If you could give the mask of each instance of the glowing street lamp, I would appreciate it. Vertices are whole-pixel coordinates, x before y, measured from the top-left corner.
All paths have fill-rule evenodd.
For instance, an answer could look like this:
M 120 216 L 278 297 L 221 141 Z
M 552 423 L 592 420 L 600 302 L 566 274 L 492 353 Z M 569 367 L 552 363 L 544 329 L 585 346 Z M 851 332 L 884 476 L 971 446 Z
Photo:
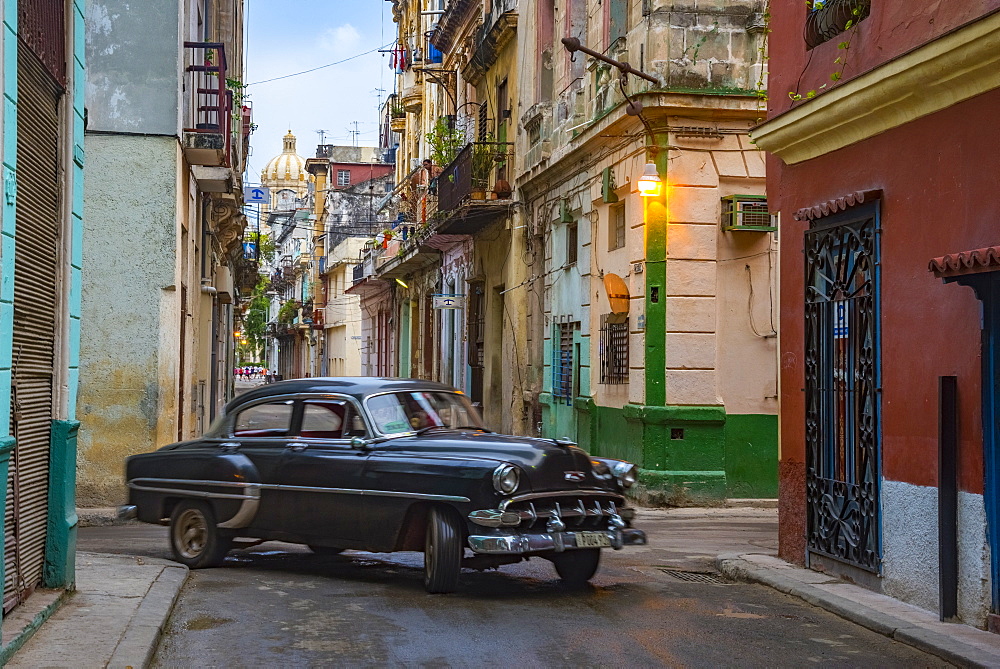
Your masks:
M 642 174 L 637 181 L 637 187 L 640 195 L 644 197 L 655 197 L 659 195 L 662 181 L 657 172 L 657 168 L 655 163 L 646 163 Z

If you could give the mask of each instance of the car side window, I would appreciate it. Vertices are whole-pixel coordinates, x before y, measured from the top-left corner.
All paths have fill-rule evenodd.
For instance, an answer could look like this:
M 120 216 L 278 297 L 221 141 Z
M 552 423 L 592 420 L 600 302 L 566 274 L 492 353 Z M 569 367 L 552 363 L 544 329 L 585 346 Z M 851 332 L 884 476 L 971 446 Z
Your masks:
M 351 403 L 342 401 L 320 401 L 307 401 L 304 406 L 300 436 L 306 438 L 348 439 L 355 436 L 367 437 L 367 430 L 363 420 Z
M 305 438 L 322 438 L 339 439 L 343 437 L 344 416 L 347 408 L 344 402 L 307 402 L 304 406 L 300 435 Z
M 260 404 L 249 407 L 238 413 L 235 417 L 233 425 L 233 437 L 261 437 L 284 436 L 289 434 L 294 406 L 292 400 Z

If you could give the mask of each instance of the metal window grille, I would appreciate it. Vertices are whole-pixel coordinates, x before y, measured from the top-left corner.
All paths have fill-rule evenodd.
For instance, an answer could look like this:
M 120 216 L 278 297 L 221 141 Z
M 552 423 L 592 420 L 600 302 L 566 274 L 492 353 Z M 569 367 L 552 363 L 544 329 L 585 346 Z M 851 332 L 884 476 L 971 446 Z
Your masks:
M 877 573 L 881 567 L 879 482 L 880 468 L 880 377 L 878 284 L 878 212 L 874 206 L 849 212 L 814 227 L 806 233 L 805 351 L 807 531 L 808 549 Z
M 573 397 L 573 339 L 574 323 L 559 323 L 554 327 L 552 349 L 553 353 L 552 374 L 552 392 L 555 403 L 571 405 Z
M 629 336 L 627 315 L 611 313 L 601 316 L 599 353 L 600 361 L 600 383 L 605 384 L 628 384 L 629 356 Z

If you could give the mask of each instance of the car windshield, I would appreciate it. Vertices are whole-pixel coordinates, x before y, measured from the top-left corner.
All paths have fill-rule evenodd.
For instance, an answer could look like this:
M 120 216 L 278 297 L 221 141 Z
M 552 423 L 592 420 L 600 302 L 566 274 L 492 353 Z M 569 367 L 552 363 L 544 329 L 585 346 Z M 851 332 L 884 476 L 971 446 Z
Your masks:
M 433 427 L 448 428 L 465 428 L 482 429 L 482 423 L 478 414 L 465 395 L 441 391 L 412 391 L 378 395 L 368 398 L 366 404 L 371 417 L 377 429 L 384 434 L 394 434 L 407 433 Z

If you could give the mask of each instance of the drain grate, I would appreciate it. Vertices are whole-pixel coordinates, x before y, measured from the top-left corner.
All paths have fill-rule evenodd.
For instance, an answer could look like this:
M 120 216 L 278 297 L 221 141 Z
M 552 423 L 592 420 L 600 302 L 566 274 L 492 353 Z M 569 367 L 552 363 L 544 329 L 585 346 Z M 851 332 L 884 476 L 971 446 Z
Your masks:
M 707 572 L 699 572 L 683 570 L 674 568 L 660 567 L 659 569 L 664 573 L 677 580 L 688 582 L 715 584 L 730 584 L 729 580 L 719 574 Z

